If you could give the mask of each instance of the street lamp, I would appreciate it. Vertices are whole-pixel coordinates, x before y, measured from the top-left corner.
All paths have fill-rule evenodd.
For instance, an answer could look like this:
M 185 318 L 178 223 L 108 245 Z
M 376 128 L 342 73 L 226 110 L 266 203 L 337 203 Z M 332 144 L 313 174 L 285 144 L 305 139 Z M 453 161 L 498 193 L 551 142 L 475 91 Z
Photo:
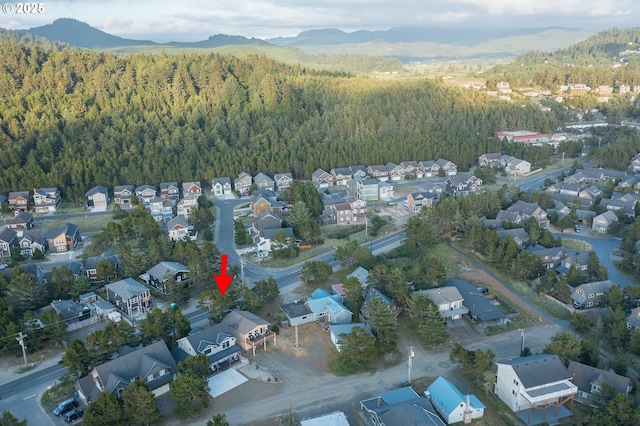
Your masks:
M 521 334 L 521 348 L 520 355 L 521 357 L 524 352 L 524 329 L 519 329 L 519 330 Z
M 413 348 L 413 346 L 411 346 L 409 351 L 408 360 L 408 382 L 410 386 L 411 382 L 412 362 L 412 361 L 415 355 Z

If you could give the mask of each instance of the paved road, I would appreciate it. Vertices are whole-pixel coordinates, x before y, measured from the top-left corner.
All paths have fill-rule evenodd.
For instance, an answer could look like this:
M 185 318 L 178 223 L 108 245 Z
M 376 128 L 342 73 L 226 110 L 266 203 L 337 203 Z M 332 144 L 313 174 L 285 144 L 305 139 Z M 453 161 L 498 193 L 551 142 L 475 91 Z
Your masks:
M 529 193 L 542 190 L 544 185 L 544 181 L 548 178 L 552 178 L 556 182 L 558 177 L 563 171 L 566 172 L 572 167 L 568 166 L 561 169 L 540 172 L 528 177 L 516 178 L 515 183 L 522 191 Z M 514 179 L 506 177 L 498 177 L 496 181 L 503 183 L 514 183 Z

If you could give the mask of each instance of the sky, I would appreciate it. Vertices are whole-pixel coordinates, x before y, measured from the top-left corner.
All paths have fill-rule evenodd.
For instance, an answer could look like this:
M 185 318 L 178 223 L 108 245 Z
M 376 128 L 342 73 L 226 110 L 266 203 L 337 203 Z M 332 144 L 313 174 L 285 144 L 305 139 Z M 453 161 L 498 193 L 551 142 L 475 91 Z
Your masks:
M 152 40 L 157 42 L 202 40 L 216 34 L 238 35 L 257 38 L 290 37 L 308 29 L 337 28 L 347 32 L 358 30 L 383 30 L 400 26 L 487 28 L 511 28 L 558 27 L 600 30 L 614 27 L 623 28 L 640 26 L 640 2 L 636 0 L 352 0 L 104 0 L 43 0 L 44 12 L 40 14 L 15 14 L 17 1 L 7 0 L 14 10 L 10 13 L 0 12 L 0 28 L 25 29 L 48 24 L 59 18 L 74 18 L 108 33 L 127 38 Z

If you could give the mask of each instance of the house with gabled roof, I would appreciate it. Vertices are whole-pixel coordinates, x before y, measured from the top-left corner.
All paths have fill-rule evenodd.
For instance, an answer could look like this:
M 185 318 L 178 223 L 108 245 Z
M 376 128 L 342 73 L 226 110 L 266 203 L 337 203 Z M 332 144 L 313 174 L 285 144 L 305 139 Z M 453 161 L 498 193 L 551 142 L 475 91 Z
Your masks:
M 139 201 L 147 205 L 153 198 L 157 197 L 157 187 L 154 185 L 141 185 L 135 188 L 135 193 Z
M 107 253 L 103 253 L 99 256 L 90 257 L 85 260 L 84 268 L 86 275 L 91 281 L 92 283 L 105 282 L 110 282 L 119 277 L 122 271 L 122 264 L 118 256 Z M 115 276 L 99 277 L 97 269 L 98 264 L 103 261 L 107 261 L 111 264 L 115 272 Z
M 32 199 L 30 195 L 29 191 L 17 191 L 9 193 L 8 201 L 9 207 L 15 215 L 19 212 L 27 212 L 32 204 Z
M 348 324 L 330 325 L 329 328 L 330 337 L 331 341 L 340 353 L 342 348 L 344 339 L 342 336 L 347 335 L 353 332 L 354 328 L 358 327 L 362 329 L 366 333 L 373 337 L 373 334 L 365 323 L 353 323 L 352 324 Z
M 249 195 L 250 188 L 253 183 L 253 178 L 249 173 L 242 171 L 234 181 L 234 190 L 239 192 L 243 196 Z
M 426 390 L 425 395 L 430 401 L 435 409 L 446 422 L 448 424 L 460 422 L 470 423 L 474 419 L 482 418 L 484 414 L 485 406 L 474 394 L 468 394 L 464 395 L 455 385 L 440 375 Z
M 212 189 L 213 195 L 217 197 L 222 196 L 227 194 L 231 194 L 233 189 L 230 177 L 217 177 L 212 179 Z
M 177 182 L 164 182 L 160 184 L 160 198 L 164 200 L 172 200 L 175 205 L 180 196 L 180 189 Z
M 389 177 L 391 181 L 396 181 L 404 179 L 405 175 L 405 169 L 402 167 L 394 163 L 390 162 L 385 165 L 385 166 L 388 172 Z
M 262 172 L 260 172 L 252 179 L 259 191 L 269 190 L 270 191 L 275 191 L 275 181 L 269 176 Z
M 266 190 L 258 195 L 255 200 L 251 202 L 250 207 L 252 213 L 255 217 L 259 216 L 265 212 L 270 211 L 277 213 L 282 213 L 285 204 L 281 201 L 279 201 L 273 192 Z
M 464 195 L 483 191 L 484 189 L 482 180 L 475 176 L 469 173 L 460 173 L 462 174 L 449 176 L 445 181 L 445 191 L 454 196 Z
M 311 178 L 312 176 L 312 181 L 314 185 L 318 188 L 327 188 L 334 185 L 334 178 L 331 174 L 320 168 L 319 168 L 313 172 Z
M 435 161 L 435 165 L 439 167 L 437 173 L 439 174 L 441 169 L 442 170 L 443 170 L 445 175 L 448 176 L 453 176 L 457 175 L 457 165 L 451 161 L 441 158 L 440 158 Z
M 464 280 L 458 279 L 448 279 L 445 284 L 448 287 L 455 287 L 459 292 L 463 299 L 463 305 L 468 311 L 469 318 L 475 322 L 477 326 L 484 328 L 504 325 L 509 323 L 507 316 L 488 300 L 470 283 Z
M 514 157 L 509 160 L 505 168 L 505 172 L 518 175 L 525 175 L 530 173 L 531 169 L 531 163 L 525 160 L 519 159 Z
M 527 249 L 528 253 L 535 255 L 541 259 L 546 269 L 552 269 L 557 267 L 561 265 L 563 260 L 567 257 L 566 252 L 560 247 L 556 247 L 546 248 L 539 245 L 531 246 Z
M 364 287 L 367 282 L 369 274 L 368 270 L 360 266 L 358 266 L 354 271 L 346 276 L 347 279 L 352 278 L 356 278 L 360 283 L 363 287 Z
M 120 185 L 114 187 L 114 203 L 119 205 L 125 208 L 131 207 L 131 198 L 135 191 L 134 186 L 132 185 Z
M 617 215 L 611 210 L 607 210 L 601 214 L 594 217 L 592 221 L 592 225 L 591 228 L 592 232 L 600 233 L 605 234 L 608 232 L 609 228 L 613 223 L 618 221 Z
M 49 251 L 53 253 L 72 251 L 76 249 L 80 241 L 80 233 L 78 228 L 75 224 L 68 223 L 57 229 L 49 230 L 47 233 L 47 238 Z
M 632 383 L 630 378 L 608 371 L 587 365 L 571 360 L 567 368 L 569 372 L 573 377 L 572 381 L 578 388 L 578 392 L 575 399 L 586 405 L 594 406 L 594 396 L 597 397 L 605 383 L 611 386 L 615 394 L 629 395 L 632 389 Z
M 389 391 L 380 393 L 379 396 L 365 400 L 360 401 L 360 408 L 365 414 L 367 418 L 375 426 L 445 426 L 445 424 L 436 413 L 434 408 L 428 399 L 417 394 L 412 387 L 402 387 Z
M 365 201 L 369 201 L 378 200 L 379 194 L 379 181 L 375 179 L 368 179 L 356 178 L 354 179 L 356 186 L 356 194 L 357 198 Z
M 284 192 L 288 188 L 292 186 L 293 182 L 293 177 L 291 173 L 278 173 L 274 175 L 275 188 L 279 192 Z
M 167 224 L 168 236 L 173 241 L 177 241 L 182 240 L 185 238 L 193 239 L 193 226 L 189 224 L 185 218 L 180 216 L 177 216 L 169 221 Z
M 17 244 L 20 250 L 21 255 L 27 257 L 31 257 L 37 250 L 44 254 L 46 250 L 47 244 L 46 230 L 42 229 L 34 229 L 29 231 L 25 230 L 21 230 L 17 231 Z
M 405 177 L 408 175 L 412 176 L 415 178 L 421 178 L 425 176 L 419 166 L 417 161 L 410 161 L 404 161 L 399 164 L 400 167 L 403 168 Z
M 168 223 L 173 217 L 173 200 L 167 198 L 165 199 L 158 197 L 154 197 L 149 200 L 146 206 L 147 209 L 155 221 L 159 223 Z
M 4 221 L 8 229 L 31 229 L 34 225 L 34 219 L 32 214 L 25 212 L 21 211 L 16 214 L 10 218 Z
M 107 209 L 109 199 L 108 192 L 108 188 L 101 185 L 97 185 L 90 189 L 85 193 L 86 203 L 87 209 L 95 211 L 103 211 Z
M 365 179 L 369 176 L 367 171 L 367 167 L 363 165 L 353 165 L 348 167 L 351 171 L 353 178 L 358 178 Z
M 263 345 L 266 350 L 266 343 L 273 340 L 275 345 L 275 334 L 270 328 L 270 323 L 262 318 L 248 311 L 233 311 L 226 315 L 221 323 L 227 325 L 237 339 L 238 344 L 245 350 L 253 349 L 257 346 Z
M 616 284 L 609 280 L 604 280 L 602 281 L 593 282 L 581 284 L 575 287 L 573 292 L 570 297 L 573 300 L 574 306 L 578 306 L 582 308 L 589 308 L 600 305 L 604 298 L 604 294 Z
M 463 304 L 464 300 L 461 294 L 455 286 L 445 286 L 436 288 L 421 290 L 420 293 L 430 299 L 438 308 L 440 316 L 445 320 L 452 320 L 461 319 L 463 315 L 467 315 L 469 311 Z
M 179 200 L 176 207 L 177 215 L 182 217 L 186 219 L 189 219 L 191 215 L 194 211 L 198 209 L 199 205 L 198 203 L 199 195 L 195 194 L 187 194 L 180 200 Z
M 637 308 L 632 309 L 628 317 L 627 318 L 627 329 L 638 332 L 640 332 L 640 307 L 635 307 Z
M 187 197 L 188 195 L 198 197 L 203 194 L 202 186 L 200 181 L 191 181 L 182 183 L 182 196 Z
M 524 247 L 528 245 L 529 240 L 529 236 L 527 232 L 524 228 L 512 228 L 514 229 L 499 230 L 498 233 L 499 239 L 502 240 L 509 237 L 512 238 L 515 243 L 518 247 Z
M 388 200 L 393 198 L 394 196 L 394 189 L 393 185 L 386 181 L 382 180 L 380 180 L 378 185 L 379 199 L 382 200 Z
M 11 249 L 17 246 L 17 233 L 14 229 L 4 228 L 0 233 L 0 257 L 7 257 L 11 255 Z
M 370 177 L 378 179 L 380 181 L 389 181 L 389 171 L 385 165 L 371 165 L 367 167 L 367 172 Z
M 130 316 L 137 314 L 143 313 L 152 308 L 150 291 L 147 287 L 131 278 L 125 278 L 125 279 L 105 285 L 108 301 L 125 313 Z
M 557 355 L 540 354 L 516 358 L 496 363 L 498 368 L 495 389 L 495 394 L 514 412 L 527 424 L 531 423 L 530 418 L 535 414 L 542 415 L 542 420 L 550 423 L 558 418 L 572 415 L 564 406 L 565 403 L 573 400 L 578 391 L 577 386 L 572 382 L 573 376 L 564 365 Z M 549 410 L 552 406 L 555 410 Z
M 166 295 L 167 291 L 166 285 L 170 280 L 179 283 L 187 279 L 187 276 L 190 271 L 187 266 L 179 262 L 169 261 L 161 261 L 146 272 L 139 276 L 146 284 L 155 288 Z
M 38 213 L 51 213 L 56 211 L 59 207 L 61 203 L 61 197 L 59 189 L 54 187 L 49 188 L 40 188 L 34 189 L 33 201 L 34 203 L 34 210 Z
M 349 324 L 352 320 L 353 313 L 349 310 L 339 301 L 340 297 L 336 295 L 332 295 L 321 289 L 317 289 L 312 293 L 311 297 L 307 300 L 306 305 L 313 314 L 314 320 L 322 323 L 327 322 L 331 324 Z
M 533 217 L 537 220 L 540 227 L 545 229 L 549 224 L 549 222 L 546 211 L 539 206 L 538 203 L 531 203 L 519 200 L 505 210 L 501 210 L 497 215 L 497 219 L 504 220 L 517 224 L 523 223 L 529 220 L 529 218 Z
M 237 337 L 235 337 L 230 327 L 226 324 L 220 323 L 206 328 L 177 340 L 178 347 L 170 352 L 178 362 L 184 361 L 190 356 L 196 356 L 200 354 L 206 355 L 209 362 L 211 371 L 216 371 L 220 370 L 222 365 L 231 366 L 233 363 L 241 360 L 241 348 L 237 343 Z
M 288 240 L 294 237 L 293 229 L 290 227 L 283 227 L 285 228 L 262 229 L 259 234 L 256 244 L 258 251 L 261 251 L 265 253 L 269 253 L 275 249 L 280 248 L 280 245 L 274 239 L 278 233 L 282 232 Z
M 108 392 L 121 399 L 126 388 L 134 381 L 139 380 L 146 384 L 149 389 L 156 397 L 168 392 L 170 383 L 178 372 L 177 365 L 163 339 L 159 341 L 137 350 L 129 349 L 115 359 L 99 365 L 93 368 L 90 374 L 77 380 L 75 386 L 80 398 L 87 404 L 96 400 L 101 392 Z
M 350 168 L 346 167 L 340 168 L 333 168 L 330 172 L 333 177 L 334 184 L 340 186 L 346 186 L 349 180 L 353 179 L 353 176 Z
M 500 164 L 499 160 L 503 154 L 500 152 L 496 152 L 494 153 L 484 153 L 478 157 L 478 165 L 481 167 L 504 167 Z
M 436 194 L 425 192 L 420 191 L 416 192 L 407 194 L 407 205 L 409 209 L 415 212 L 420 212 L 424 207 L 429 208 L 433 205 L 434 202 L 437 198 Z

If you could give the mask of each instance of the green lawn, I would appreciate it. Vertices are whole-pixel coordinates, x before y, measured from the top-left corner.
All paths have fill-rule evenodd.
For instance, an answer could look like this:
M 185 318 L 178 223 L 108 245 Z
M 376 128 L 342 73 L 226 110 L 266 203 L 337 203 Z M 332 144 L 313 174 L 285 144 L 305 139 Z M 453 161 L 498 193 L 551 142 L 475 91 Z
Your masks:
M 106 226 L 109 221 L 112 221 L 112 216 L 108 215 L 95 215 L 87 214 L 89 215 L 70 218 L 66 219 L 53 216 L 49 216 L 45 219 L 36 217 L 34 227 L 36 229 L 43 229 L 48 230 L 60 228 L 62 226 L 67 223 L 71 223 L 77 225 L 81 233 L 86 232 L 94 232 L 101 231 Z

